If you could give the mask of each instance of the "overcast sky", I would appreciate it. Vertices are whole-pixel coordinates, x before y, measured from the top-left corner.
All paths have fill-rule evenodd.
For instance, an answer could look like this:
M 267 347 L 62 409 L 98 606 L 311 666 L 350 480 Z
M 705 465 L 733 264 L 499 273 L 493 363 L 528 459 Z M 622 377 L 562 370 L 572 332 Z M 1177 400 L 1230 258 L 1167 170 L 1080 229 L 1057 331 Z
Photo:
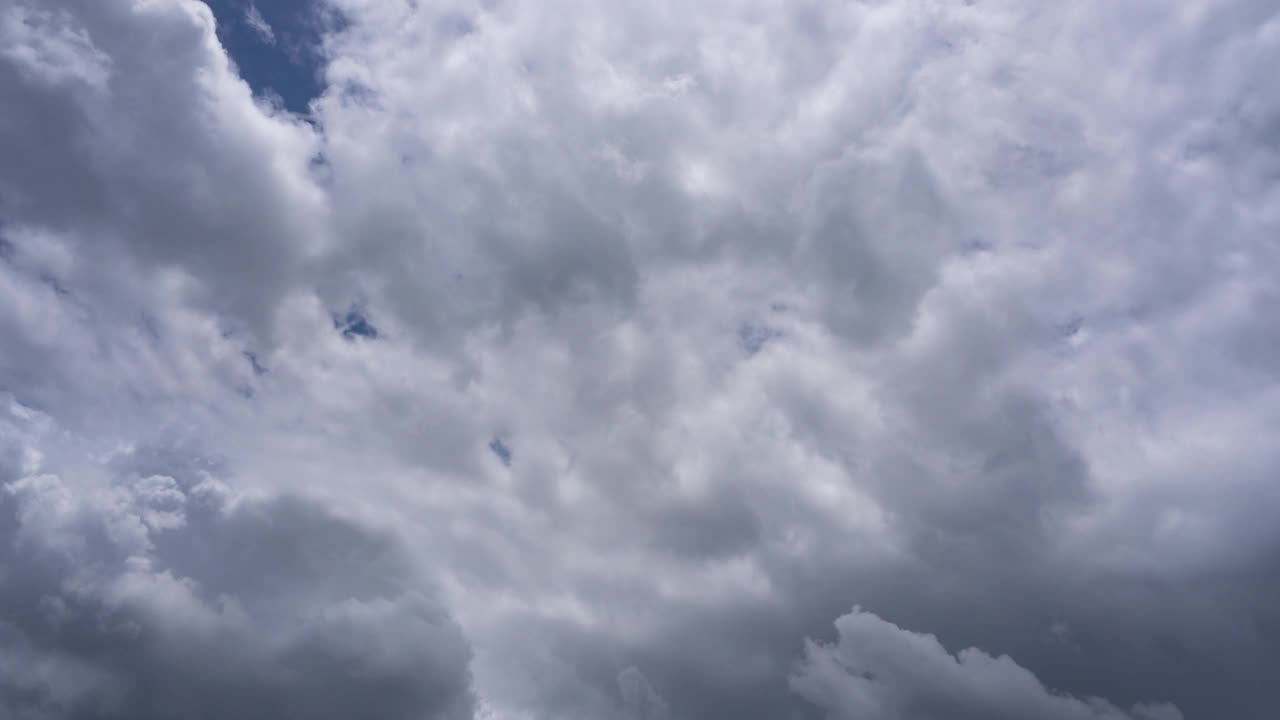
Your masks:
M 1275 720 L 1280 659 L 1280 24 L 1276 0 L 701 0 L 217 0 L 0 0 L 0 717 L 18 720 Z

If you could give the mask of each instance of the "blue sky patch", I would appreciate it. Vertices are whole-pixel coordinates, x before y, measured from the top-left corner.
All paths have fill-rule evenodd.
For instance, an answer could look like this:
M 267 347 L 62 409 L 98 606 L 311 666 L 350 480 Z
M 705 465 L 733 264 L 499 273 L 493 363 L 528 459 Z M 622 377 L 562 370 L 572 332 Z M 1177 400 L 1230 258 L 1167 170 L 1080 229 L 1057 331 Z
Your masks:
M 495 456 L 502 462 L 504 466 L 510 467 L 513 456 L 512 450 L 499 438 L 495 438 L 491 440 L 488 446 Z
M 268 374 L 269 371 L 267 367 L 261 363 L 255 352 L 245 351 L 242 353 L 249 363 L 255 376 L 262 376 Z
M 751 355 L 757 354 L 769 341 L 782 336 L 782 332 L 766 325 L 744 322 L 738 327 L 738 337 L 740 346 Z
M 379 335 L 379 331 L 359 309 L 353 307 L 342 314 L 334 316 L 334 325 L 346 339 L 353 340 L 357 338 L 376 339 Z
M 258 96 L 279 98 L 285 109 L 298 114 L 309 114 L 309 102 L 324 91 L 321 39 L 325 31 L 340 27 L 341 22 L 333 11 L 312 0 L 204 0 L 215 15 L 219 40 L 238 67 L 240 74 Z

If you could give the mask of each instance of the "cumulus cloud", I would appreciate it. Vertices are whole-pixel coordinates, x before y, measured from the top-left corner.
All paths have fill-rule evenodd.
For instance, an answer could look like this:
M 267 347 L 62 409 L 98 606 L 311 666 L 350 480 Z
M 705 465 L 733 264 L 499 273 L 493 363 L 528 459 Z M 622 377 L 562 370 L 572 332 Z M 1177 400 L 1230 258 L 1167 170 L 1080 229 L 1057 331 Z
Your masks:
M 7 61 L 0 65 L 0 91 L 6 99 L 0 143 L 0 193 L 7 222 L 51 229 L 75 250 L 71 264 L 84 273 L 109 269 L 112 277 L 142 276 L 155 283 L 157 273 L 177 274 L 189 299 L 218 311 L 231 328 L 269 335 L 274 308 L 309 249 L 323 244 L 323 198 L 309 178 L 308 160 L 314 151 L 315 135 L 302 123 L 262 112 L 216 40 L 213 15 L 202 2 L 114 2 L 88 4 L 73 2 L 9 2 L 2 7 Z
M 267 718 L 286 717 L 345 718 L 354 715 L 407 719 L 471 717 L 469 647 L 461 632 L 392 539 L 343 518 L 319 504 L 294 497 L 239 498 L 204 470 L 181 467 L 177 477 L 130 472 L 156 460 L 133 452 L 115 459 L 119 482 L 97 492 L 48 473 L 15 476 L 6 468 L 0 507 L 0 632 L 5 650 L 0 655 L 0 707 L 7 718 Z
M 1160 698 L 1192 717 L 1271 718 L 1280 644 L 1277 449 L 1266 439 L 1280 414 L 1274 329 L 1280 98 L 1269 78 L 1280 56 L 1280 18 L 1267 0 L 1038 4 L 1017 0 L 862 2 L 541 3 L 349 0 L 262 6 L 282 48 L 314 24 L 324 86 L 302 119 L 263 99 L 215 31 L 244 26 L 247 4 L 184 0 L 8 0 L 0 13 L 0 388 L 12 401 L 0 438 L 10 572 L 0 586 L 5 651 L 15 712 L 176 712 L 157 688 L 273 707 L 287 697 L 377 696 L 389 713 L 464 714 L 467 646 L 479 714 L 500 718 L 803 717 L 861 700 L 900 715 L 928 702 L 999 713 L 1026 707 L 1096 715 Z M 805 643 L 854 603 L 902 627 L 929 629 L 944 646 L 984 648 L 959 656 L 862 613 L 841 622 L 849 641 L 810 650 L 800 694 L 788 679 Z M 831 663 L 849 652 L 885 682 L 868 686 Z M 138 629 L 116 644 L 85 616 Z M 53 632 L 45 595 L 68 615 L 66 636 Z M 919 672 L 893 664 L 918 654 Z
M 807 643 L 804 663 L 791 678 L 791 686 L 801 695 L 823 708 L 830 720 L 907 720 L 933 718 L 1008 720 L 1039 717 L 1048 720 L 1183 720 L 1180 710 L 1167 704 L 1141 704 L 1126 712 L 1099 698 L 1082 699 L 1050 691 L 1032 673 L 1007 656 L 994 657 L 974 647 L 952 656 L 934 637 L 905 630 L 857 608 L 835 622 L 839 637 L 833 645 Z

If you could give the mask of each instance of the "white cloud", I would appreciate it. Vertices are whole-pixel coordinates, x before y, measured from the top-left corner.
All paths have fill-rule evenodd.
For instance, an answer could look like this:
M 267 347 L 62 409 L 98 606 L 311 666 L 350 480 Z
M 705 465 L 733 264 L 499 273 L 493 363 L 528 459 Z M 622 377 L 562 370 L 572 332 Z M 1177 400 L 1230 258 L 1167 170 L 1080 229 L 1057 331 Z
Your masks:
M 16 403 L 0 440 L 0 481 L 51 476 L 57 489 L 26 490 L 37 537 L 61 537 L 58 497 L 83 514 L 119 517 L 111 544 L 148 557 L 153 536 L 195 537 L 180 469 L 221 473 L 237 496 L 298 496 L 346 512 L 402 541 L 471 646 L 478 706 L 496 717 L 786 717 L 811 710 L 786 684 L 801 643 L 851 603 L 964 645 L 1007 650 L 1045 683 L 1078 697 L 1167 698 L 1194 717 L 1234 697 L 1233 717 L 1268 718 L 1275 654 L 1276 452 L 1266 439 L 1276 417 L 1274 311 L 1278 95 L 1267 80 L 1280 51 L 1274 8 L 1261 0 L 1037 6 L 1022 2 L 603 4 L 337 1 L 344 18 L 325 35 L 326 87 L 309 125 L 257 103 L 217 42 L 209 9 L 197 1 L 21 2 L 3 11 L 0 86 L 0 386 Z M 231 616 L 185 581 L 245 562 L 222 554 L 198 570 L 109 565 L 120 603 L 155 589 L 155 618 L 196 609 L 214 625 Z M 376 638 L 408 606 L 298 597 L 284 603 Z M 56 687 L 68 698 L 108 682 L 97 664 L 70 658 Z M 354 308 L 378 335 L 345 337 L 339 325 Z M 105 492 L 128 511 L 105 510 L 86 499 Z M 1071 628 L 1071 642 L 1053 641 L 1053 624 Z
M 393 541 L 341 517 L 328 508 L 294 497 L 238 498 L 206 471 L 170 467 L 180 478 L 130 473 L 125 466 L 148 461 L 135 455 L 116 467 L 121 471 L 110 488 L 68 482 L 53 474 L 29 475 L 5 484 L 0 497 L 0 537 L 5 571 L 0 577 L 0 664 L 8 670 L 0 684 L 0 706 L 6 717 L 265 718 L 298 713 L 311 717 L 345 717 L 362 712 L 390 718 L 460 718 L 472 716 L 467 642 L 449 616 L 428 594 L 428 586 Z
M 1125 711 L 1100 698 L 1076 698 L 1047 689 L 1034 675 L 1007 656 L 994 657 L 974 647 L 952 655 L 931 635 L 912 633 L 857 608 L 835 622 L 839 637 L 834 645 L 807 644 L 804 664 L 792 675 L 791 686 L 801 695 L 823 708 L 830 720 L 909 720 L 940 717 L 995 720 L 1033 718 L 1048 720 L 1183 720 L 1180 710 L 1168 704 L 1145 703 Z
M 93 89 L 102 90 L 110 74 L 110 59 L 96 48 L 83 31 L 74 27 L 66 14 L 14 5 L 3 9 L 0 19 L 0 41 L 4 45 L 3 55 L 8 63 L 30 80 L 41 84 L 52 85 L 68 82 L 79 82 Z
M 246 25 L 256 33 L 263 42 L 269 45 L 274 45 L 276 41 L 274 30 L 262 15 L 256 5 L 250 4 L 244 14 L 244 21 Z

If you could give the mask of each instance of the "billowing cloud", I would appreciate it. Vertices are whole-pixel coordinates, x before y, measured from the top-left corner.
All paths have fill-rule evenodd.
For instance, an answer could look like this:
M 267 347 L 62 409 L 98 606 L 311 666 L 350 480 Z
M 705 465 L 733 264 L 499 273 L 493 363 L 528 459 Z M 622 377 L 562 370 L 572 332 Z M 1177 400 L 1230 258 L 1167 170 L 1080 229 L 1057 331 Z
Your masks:
M 905 630 L 857 608 L 837 621 L 838 640 L 832 645 L 809 643 L 803 664 L 790 681 L 797 692 L 824 709 L 830 720 L 922 720 L 930 718 L 1005 720 L 1040 718 L 1047 720 L 1182 720 L 1182 714 L 1172 706 L 1161 704 L 1140 704 L 1126 712 L 1099 698 L 1078 698 L 1053 692 L 1008 656 L 993 657 L 974 647 L 952 655 L 934 637 Z
M 1020 0 L 646 3 L 331 0 L 325 3 L 0 1 L 0 386 L 16 419 L 0 427 L 10 558 L 33 558 L 3 584 L 4 668 L 44 656 L 60 670 L 45 697 L 34 675 L 13 687 L 54 707 L 138 709 L 141 681 L 260 707 L 367 678 L 349 697 L 377 696 L 390 713 L 465 714 L 469 666 L 477 716 L 497 718 L 800 718 L 849 712 L 845 694 L 901 714 L 918 702 L 997 713 L 1030 706 L 1137 717 L 1140 702 L 1170 702 L 1188 717 L 1271 718 L 1280 649 L 1277 447 L 1266 439 L 1280 414 L 1276 331 L 1280 95 L 1269 78 L 1280 57 L 1280 17 L 1267 0 L 1038 4 Z M 145 629 L 119 661 L 48 635 L 34 593 Z M 324 87 L 270 88 L 264 48 L 304 58 Z M 811 649 L 801 693 L 789 679 L 810 638 L 857 603 L 833 649 Z M 885 683 L 866 687 L 834 671 L 851 652 Z M 274 31 L 275 47 L 244 34 L 251 6 Z M 198 658 L 224 658 L 247 674 L 206 672 Z M 331 536 L 363 548 L 361 564 L 337 552 Z M 251 544 L 302 553 L 247 558 Z M 310 564 L 311 552 L 338 554 L 329 570 Z M 936 632 L 938 646 L 887 624 Z M 920 672 L 892 669 L 918 651 Z
M 393 540 L 363 527 L 314 502 L 292 497 L 237 498 L 205 469 L 169 465 L 177 477 L 137 472 L 162 460 L 153 453 L 132 450 L 112 459 L 119 481 L 97 491 L 48 473 L 14 476 L 7 466 L 0 503 L 0 632 L 3 642 L 0 707 L 6 717 L 41 719 L 350 717 L 354 715 L 408 719 L 472 717 L 468 646 L 460 630 L 430 592 L 430 586 Z
M 275 304 L 291 286 L 303 258 L 324 242 L 324 199 L 310 179 L 308 161 L 315 149 L 315 135 L 303 123 L 263 112 L 217 42 L 212 13 L 199 2 L 115 2 L 102 3 L 58 2 L 8 2 L 0 9 L 6 61 L 0 64 L 0 91 L 7 100 L 0 121 L 0 189 L 6 221 L 52 230 L 75 249 L 62 273 L 109 271 L 114 278 L 179 271 L 185 297 L 218 311 L 233 328 L 268 335 Z M 107 282 L 107 292 L 122 292 Z

